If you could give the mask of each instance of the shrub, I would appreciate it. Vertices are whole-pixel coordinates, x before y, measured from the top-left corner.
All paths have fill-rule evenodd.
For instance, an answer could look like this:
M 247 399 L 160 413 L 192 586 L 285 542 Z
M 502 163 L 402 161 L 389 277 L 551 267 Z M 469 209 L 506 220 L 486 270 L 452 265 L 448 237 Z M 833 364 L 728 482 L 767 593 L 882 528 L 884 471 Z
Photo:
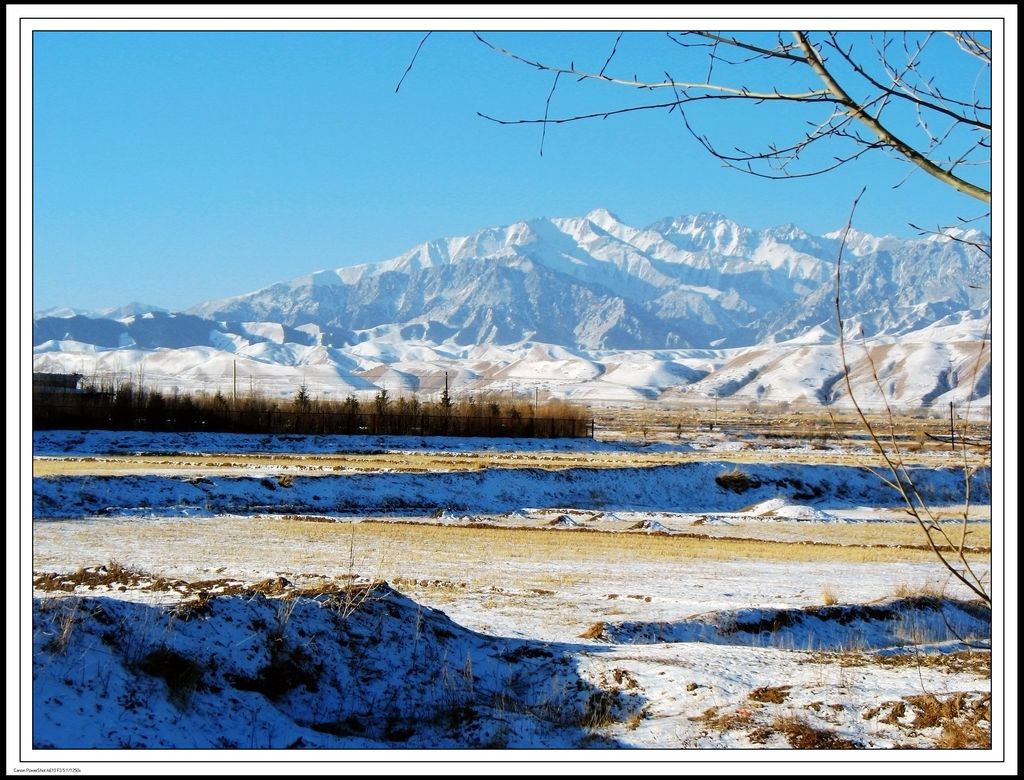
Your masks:
M 202 667 L 195 661 L 163 645 L 144 656 L 139 663 L 139 669 L 146 674 L 163 679 L 167 685 L 169 699 L 180 711 L 187 707 L 192 695 L 202 680 Z
M 724 489 L 740 494 L 760 486 L 761 482 L 740 469 L 736 467 L 731 470 L 720 474 L 715 477 L 715 482 Z

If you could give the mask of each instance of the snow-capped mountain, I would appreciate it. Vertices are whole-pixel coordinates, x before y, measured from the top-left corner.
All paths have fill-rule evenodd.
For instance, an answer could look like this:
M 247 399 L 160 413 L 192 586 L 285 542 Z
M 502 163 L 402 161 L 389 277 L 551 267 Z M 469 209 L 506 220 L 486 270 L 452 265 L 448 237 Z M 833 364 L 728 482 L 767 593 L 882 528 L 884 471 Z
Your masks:
M 807 354 L 835 344 L 835 268 L 842 232 L 815 237 L 791 224 L 757 232 L 715 213 L 669 218 L 640 229 L 626 224 L 603 208 L 576 218 L 537 219 L 426 242 L 389 261 L 315 272 L 232 298 L 210 301 L 178 314 L 129 308 L 116 317 L 38 317 L 35 322 L 36 366 L 66 365 L 65 355 L 119 355 L 120 365 L 130 362 L 127 352 L 192 351 L 175 362 L 187 372 L 209 358 L 249 359 L 272 366 L 330 366 L 332 373 L 349 375 L 408 360 L 437 369 L 459 365 L 466 379 L 498 381 L 522 361 L 547 365 L 545 379 L 558 379 L 559 363 L 578 361 L 587 383 L 631 376 L 624 384 L 645 396 L 692 384 L 718 394 L 742 394 L 744 386 L 759 400 L 770 392 L 761 373 L 789 369 L 775 358 L 798 348 Z M 978 233 L 956 240 L 881 238 L 851 230 L 844 247 L 841 300 L 848 334 L 891 344 L 922 344 L 930 354 L 911 363 L 935 367 L 947 377 L 927 379 L 921 397 L 937 398 L 955 389 L 952 348 L 983 339 L 990 306 L 990 259 L 970 242 L 988 241 Z M 796 377 L 818 402 L 829 399 L 838 363 L 824 356 L 811 362 L 828 366 L 820 380 Z M 708 380 L 739 354 L 761 354 L 742 375 L 719 383 Z M 895 374 L 903 370 L 898 360 L 886 369 Z M 478 356 L 504 354 L 496 363 Z M 100 358 L 81 359 L 95 369 Z
M 400 325 L 406 335 L 467 345 L 479 343 L 513 344 L 527 339 L 585 349 L 732 347 L 790 338 L 809 328 L 833 320 L 834 270 L 840 235 L 814 237 L 790 225 L 757 232 L 714 213 L 667 219 L 642 229 L 628 226 L 603 209 L 580 218 L 538 219 L 478 231 L 470 236 L 429 241 L 390 261 L 314 273 L 233 298 L 200 304 L 191 313 L 216 321 L 271 321 L 294 327 L 315 323 L 334 347 L 359 340 L 356 332 L 388 325 Z M 984 254 L 961 242 L 879 238 L 858 234 L 847 244 L 843 305 L 870 333 L 911 331 L 925 325 L 920 308 L 927 304 L 933 321 L 956 312 L 982 313 L 988 304 L 989 263 Z

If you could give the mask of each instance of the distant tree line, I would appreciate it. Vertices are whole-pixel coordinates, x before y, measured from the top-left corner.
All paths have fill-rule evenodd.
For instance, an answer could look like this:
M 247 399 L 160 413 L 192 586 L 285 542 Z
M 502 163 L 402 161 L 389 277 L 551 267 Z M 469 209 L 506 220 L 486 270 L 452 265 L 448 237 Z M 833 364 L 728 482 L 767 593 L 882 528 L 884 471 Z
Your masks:
M 255 392 L 231 399 L 222 393 L 162 393 L 130 380 L 58 392 L 33 392 L 33 429 L 96 429 L 194 432 L 199 431 L 284 434 L 394 435 L 576 438 L 593 436 L 593 422 L 587 409 L 557 399 L 535 404 L 523 398 L 484 394 L 455 398 L 445 390 L 437 401 L 422 401 L 414 396 L 395 396 L 383 387 L 369 400 L 350 395 L 342 400 L 314 399 L 303 384 L 291 399 L 274 398 Z

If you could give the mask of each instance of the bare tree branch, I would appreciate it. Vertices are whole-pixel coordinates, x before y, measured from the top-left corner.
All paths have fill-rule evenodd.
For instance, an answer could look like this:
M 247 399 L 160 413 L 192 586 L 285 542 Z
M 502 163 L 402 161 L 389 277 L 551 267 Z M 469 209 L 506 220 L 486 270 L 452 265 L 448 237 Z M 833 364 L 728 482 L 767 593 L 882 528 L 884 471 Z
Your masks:
M 817 141 L 841 132 L 841 125 L 852 121 L 852 117 L 846 117 L 838 127 L 832 125 L 832 121 L 842 114 L 836 112 L 795 144 L 781 148 L 771 145 L 768 151 L 760 153 L 746 152 L 737 148 L 738 155 L 727 154 L 717 149 L 707 137 L 696 132 L 691 125 L 685 113 L 680 109 L 683 122 L 688 132 L 710 154 L 723 162 L 726 166 L 759 178 L 779 180 L 793 178 L 805 178 L 818 175 L 838 168 L 858 158 L 868 151 L 876 147 L 867 144 L 859 151 L 845 157 L 835 157 L 829 165 L 797 174 L 788 169 L 788 164 L 798 158 L 800 153 Z M 752 166 L 754 162 L 763 160 L 771 162 L 779 173 L 767 173 L 755 170 Z M 680 105 L 685 101 L 680 97 Z
M 925 229 L 913 223 L 908 223 L 909 226 L 918 232 L 921 236 L 934 236 L 970 246 L 981 252 L 991 260 L 992 256 L 992 246 L 991 241 L 987 242 L 976 241 L 964 238 L 955 234 L 953 230 L 952 226 L 938 227 L 934 229 Z M 974 219 L 983 219 L 990 216 L 990 212 L 986 212 L 986 214 Z M 961 220 L 966 223 L 975 220 Z
M 563 124 L 594 119 L 605 119 L 613 116 L 635 112 L 678 107 L 683 104 L 705 101 L 747 100 L 747 96 L 737 95 L 696 95 L 660 103 L 646 104 L 557 118 L 546 117 L 523 119 L 502 119 L 480 112 L 476 113 L 480 117 L 501 125 L 546 124 Z M 836 102 L 830 98 L 823 98 L 813 102 Z M 785 100 L 790 98 L 780 98 Z
M 882 480 L 898 492 L 908 511 L 924 532 L 929 548 L 950 574 L 991 607 L 992 599 L 984 584 L 965 557 L 963 538 L 958 546 L 946 533 L 919 492 L 907 468 L 894 433 L 892 413 L 886 395 L 882 393 L 890 426 L 891 453 L 883 444 L 875 427 L 866 416 L 854 390 L 846 351 L 844 323 L 841 305 L 842 259 L 856 209 L 866 189 L 862 188 L 853 202 L 848 220 L 843 232 L 837 256 L 835 277 L 836 291 L 834 303 L 838 327 L 838 342 L 842 372 L 848 395 L 857 415 L 868 434 L 876 450 L 883 460 L 892 478 Z M 957 557 L 958 565 L 947 558 L 936 537 L 949 546 Z M 882 391 L 877 373 L 869 355 L 869 359 L 876 386 Z M 970 475 L 964 477 L 969 481 Z
M 918 69 L 917 57 L 924 52 L 926 44 L 919 44 L 913 52 L 907 54 L 907 60 L 902 68 L 897 68 L 889 62 L 887 50 L 891 43 L 891 39 L 886 38 L 881 47 L 876 47 L 876 53 L 883 68 L 894 85 L 913 98 L 923 98 L 928 97 L 940 100 L 944 103 L 972 109 L 976 108 L 985 111 L 991 111 L 991 106 L 986 105 L 975 102 L 962 101 L 942 94 L 930 79 L 925 79 L 921 87 L 907 82 L 907 75 L 912 73 L 916 74 Z M 903 49 L 910 52 L 905 43 Z
M 953 111 L 944 106 L 917 96 L 885 86 L 867 72 L 863 66 L 852 57 L 852 45 L 847 52 L 837 42 L 835 33 L 829 33 L 829 43 L 846 61 L 854 71 L 876 88 L 888 95 L 901 98 L 915 104 L 920 108 L 927 108 L 948 116 L 958 122 L 976 126 L 990 131 L 992 125 Z M 980 108 L 980 106 L 971 106 L 975 108 Z
M 960 48 L 971 55 L 979 58 L 990 64 L 991 62 L 991 49 L 978 40 L 974 35 L 966 32 L 960 32 L 946 31 L 946 35 L 952 37 Z
M 502 55 L 542 71 L 571 75 L 582 80 L 596 80 L 614 84 L 648 90 L 681 88 L 688 89 L 696 89 L 736 96 L 751 100 L 783 100 L 798 101 L 829 97 L 828 90 L 810 90 L 796 93 L 762 92 L 740 87 L 707 83 L 666 81 L 662 82 L 646 82 L 633 79 L 624 79 L 579 70 L 572 66 L 568 68 L 552 65 L 529 59 L 489 42 L 477 33 L 473 33 L 475 37 L 487 47 Z
M 542 132 L 540 146 L 540 156 L 543 157 L 544 140 L 545 140 L 548 121 L 547 122 L 551 100 L 555 92 L 561 73 L 556 73 L 553 81 L 552 86 L 545 103 L 544 116 L 542 124 Z
M 806 64 L 806 58 L 802 56 L 791 54 L 788 46 L 780 45 L 779 49 L 767 49 L 730 37 L 702 31 L 688 31 L 688 33 L 710 39 L 716 43 L 725 43 L 735 47 L 752 51 L 770 58 L 790 60 L 794 62 Z
M 949 51 L 931 53 L 936 34 L 871 37 L 877 73 L 836 32 L 827 33 L 823 44 L 839 56 L 831 62 L 805 32 L 794 32 L 792 41 L 784 41 L 780 32 L 775 45 L 735 34 L 706 31 L 666 32 L 666 36 L 682 49 L 707 51 L 707 65 L 703 81 L 679 79 L 668 75 L 662 80 L 619 77 L 608 72 L 623 35 L 619 33 L 599 72 L 554 65 L 510 51 L 474 33 L 475 37 L 492 51 L 539 71 L 641 90 L 673 90 L 676 99 L 631 106 L 618 106 L 552 118 L 549 109 L 557 78 L 546 101 L 542 118 L 499 119 L 485 112 L 479 116 L 503 124 L 561 124 L 657 109 L 679 111 L 688 133 L 709 153 L 729 167 L 764 179 L 802 178 L 826 173 L 875 151 L 894 155 L 956 190 L 987 203 L 991 201 L 990 189 L 963 176 L 967 166 L 990 165 L 978 153 L 990 147 L 991 124 L 984 101 L 955 99 L 922 72 L 925 57 L 948 56 Z M 741 100 L 753 106 L 769 103 L 805 104 L 812 110 L 822 103 L 833 107 L 828 116 L 810 123 L 812 129 L 790 139 L 771 140 L 758 149 L 742 149 L 740 143 L 727 150 L 726 144 L 697 131 L 689 107 L 715 100 Z M 987 48 L 969 33 L 953 34 L 959 46 L 984 61 Z M 747 84 L 716 67 L 720 64 L 738 69 L 753 61 L 748 72 L 759 84 Z M 804 73 L 824 86 L 792 89 Z M 866 88 L 870 93 L 856 97 L 844 80 Z M 825 140 L 835 141 L 838 147 L 831 154 Z M 722 50 L 739 53 L 730 59 Z M 910 131 L 919 132 L 923 138 L 911 137 Z
M 402 84 L 414 65 L 422 47 L 431 34 L 431 32 L 427 32 L 420 41 L 408 65 L 402 75 L 394 91 L 398 93 Z
M 624 33 L 619 32 L 613 45 L 612 49 L 599 72 L 598 77 L 603 76 L 606 69 L 616 53 L 618 45 Z
M 897 136 L 869 114 L 846 93 L 826 67 L 815 47 L 811 45 L 803 32 L 795 31 L 794 36 L 806 55 L 810 66 L 820 77 L 827 88 L 851 113 L 876 134 L 883 143 L 891 147 L 926 172 L 957 190 L 987 203 L 991 202 L 991 193 L 958 177 L 945 169 L 941 168 Z

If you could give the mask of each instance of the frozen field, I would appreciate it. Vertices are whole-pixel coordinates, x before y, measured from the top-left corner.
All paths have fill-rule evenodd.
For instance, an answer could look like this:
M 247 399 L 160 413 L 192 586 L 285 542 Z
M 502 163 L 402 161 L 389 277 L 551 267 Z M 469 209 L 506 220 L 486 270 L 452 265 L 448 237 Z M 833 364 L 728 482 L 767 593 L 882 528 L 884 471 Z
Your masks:
M 976 758 L 990 746 L 993 715 L 990 613 L 940 567 L 920 531 L 855 451 L 753 452 L 714 442 L 647 446 L 595 441 L 366 440 L 57 433 L 35 436 L 34 510 L 33 741 L 36 748 L 656 748 L 956 748 Z M 955 460 L 916 464 L 913 481 L 950 529 L 959 527 L 964 480 Z M 988 577 L 992 545 L 988 468 L 974 472 L 966 555 Z

